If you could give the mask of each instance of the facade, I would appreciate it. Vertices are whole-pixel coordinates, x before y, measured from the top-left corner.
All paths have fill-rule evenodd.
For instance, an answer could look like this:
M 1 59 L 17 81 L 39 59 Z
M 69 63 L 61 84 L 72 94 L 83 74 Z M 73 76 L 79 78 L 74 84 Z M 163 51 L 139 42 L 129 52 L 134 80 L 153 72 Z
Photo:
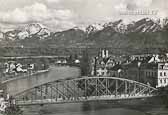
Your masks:
M 158 56 L 142 55 L 134 55 L 129 59 L 132 60 L 128 63 L 126 62 L 130 60 L 128 59 L 123 60 L 121 55 L 117 57 L 115 56 L 109 55 L 108 50 L 104 49 L 99 52 L 98 56 L 94 57 L 92 61 L 91 68 L 91 75 L 94 76 L 105 76 L 120 77 L 137 81 L 155 87 L 164 87 L 168 85 L 168 63 L 158 60 L 159 59 Z
M 168 63 L 164 62 L 160 62 L 153 64 L 150 68 L 148 65 L 148 67 L 144 69 L 143 74 L 144 72 L 143 76 L 144 75 L 143 81 L 146 83 L 150 83 L 151 86 L 158 87 L 163 87 L 168 86 Z
M 110 68 L 108 68 L 109 75 L 113 77 L 123 77 L 125 74 L 121 65 L 118 64 Z
M 108 76 L 108 70 L 106 68 L 102 69 L 104 68 L 99 68 L 97 71 L 96 75 L 99 76 Z
M 140 78 L 140 82 L 147 84 L 151 86 L 156 87 L 158 83 L 157 80 L 158 82 L 158 71 L 157 73 L 158 70 L 158 66 L 157 68 L 158 64 L 159 63 L 145 63 L 147 64 L 143 64 L 140 71 L 140 76 L 141 74 Z
M 140 67 L 137 66 L 137 62 L 136 64 L 130 64 L 125 67 L 124 68 L 125 72 L 126 71 L 125 75 L 127 79 L 129 79 L 136 80 L 136 81 L 144 83 L 154 87 L 164 87 L 168 85 L 168 63 L 158 62 L 160 63 L 142 63 Z
M 168 85 L 168 63 L 158 63 L 158 82 L 157 87 L 164 87 Z
M 98 54 L 98 56 L 97 56 L 92 59 L 91 70 L 91 75 L 94 76 L 107 76 L 108 74 L 108 72 L 106 66 L 107 63 L 109 58 L 108 50 L 101 50 Z

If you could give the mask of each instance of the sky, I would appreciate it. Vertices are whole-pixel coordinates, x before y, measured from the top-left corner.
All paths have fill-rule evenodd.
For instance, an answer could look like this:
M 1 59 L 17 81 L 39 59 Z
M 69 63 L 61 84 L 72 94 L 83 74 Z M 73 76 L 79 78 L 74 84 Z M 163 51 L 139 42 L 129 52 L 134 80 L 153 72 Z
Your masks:
M 0 0 L 0 27 L 1 29 L 6 28 L 14 28 L 25 24 L 32 23 L 40 23 L 55 31 L 58 30 L 63 30 L 71 28 L 78 26 L 85 26 L 89 24 L 100 23 L 108 22 L 113 21 L 120 19 L 122 19 L 126 22 L 137 20 L 141 18 L 147 17 L 156 18 L 163 18 L 167 17 L 168 13 L 168 0 Z M 137 12 L 148 12 L 147 14 L 135 13 Z M 131 11 L 131 12 L 134 12 L 130 14 L 127 13 Z

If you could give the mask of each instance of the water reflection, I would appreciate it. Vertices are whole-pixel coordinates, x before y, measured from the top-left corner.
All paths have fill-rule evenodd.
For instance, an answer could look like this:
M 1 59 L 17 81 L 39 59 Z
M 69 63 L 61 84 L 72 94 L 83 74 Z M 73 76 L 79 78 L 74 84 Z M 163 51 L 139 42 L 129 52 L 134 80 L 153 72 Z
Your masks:
M 147 112 L 144 111 L 144 112 L 137 109 L 131 109 L 126 107 L 122 107 L 119 105 L 114 105 L 108 102 L 90 102 L 88 103 L 77 103 L 61 104 L 57 104 L 41 106 L 34 106 L 23 108 L 24 110 L 24 114 L 22 115 L 147 115 Z M 168 114 L 168 111 L 167 112 Z

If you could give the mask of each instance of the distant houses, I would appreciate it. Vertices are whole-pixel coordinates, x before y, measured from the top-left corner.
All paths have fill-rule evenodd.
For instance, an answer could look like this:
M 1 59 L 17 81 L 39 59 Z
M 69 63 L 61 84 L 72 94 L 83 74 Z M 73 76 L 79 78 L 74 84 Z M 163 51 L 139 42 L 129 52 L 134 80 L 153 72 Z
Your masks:
M 133 80 L 144 83 L 151 86 L 156 87 L 164 87 L 168 85 L 168 60 L 166 56 L 165 55 L 157 54 L 143 54 L 139 55 L 121 56 L 116 56 L 110 55 L 108 50 L 107 49 L 103 49 L 99 51 L 97 56 L 93 57 L 91 61 L 91 76 L 99 76 L 116 77 L 120 77 Z

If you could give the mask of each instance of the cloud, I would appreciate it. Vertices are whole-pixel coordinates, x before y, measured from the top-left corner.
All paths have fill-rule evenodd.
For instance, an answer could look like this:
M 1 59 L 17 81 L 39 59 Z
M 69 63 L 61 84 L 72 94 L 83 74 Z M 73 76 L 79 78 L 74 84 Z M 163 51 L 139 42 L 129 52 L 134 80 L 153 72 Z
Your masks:
M 9 24 L 11 28 L 13 25 L 17 25 L 29 23 L 34 22 L 44 23 L 47 26 L 58 29 L 69 28 L 75 26 L 92 24 L 93 23 L 99 23 L 117 20 L 119 19 L 130 20 L 134 20 L 142 18 L 147 17 L 147 15 L 143 16 L 144 15 L 121 15 L 120 12 L 123 11 L 133 10 L 137 11 L 142 9 L 156 10 L 154 9 L 158 10 L 158 17 L 166 17 L 168 13 L 168 0 L 11 0 L 6 0 L 5 2 L 1 2 L 5 0 L 0 0 L 0 4 L 1 3 L 5 3 L 4 7 L 1 7 L 0 14 L 0 27 L 3 23 L 5 25 Z
M 45 4 L 39 3 L 34 3 L 33 5 L 24 7 L 22 8 L 16 8 L 15 10 L 11 11 L 4 12 L 0 12 L 0 23 L 15 24 L 24 24 L 34 22 L 38 22 L 45 23 L 45 21 L 56 20 L 53 22 L 58 22 L 63 23 L 61 22 L 66 22 L 71 24 L 72 19 L 75 15 L 74 14 L 71 10 L 67 9 L 49 9 Z
M 116 4 L 115 9 L 118 10 L 134 10 L 139 9 L 150 8 L 152 5 L 152 0 L 130 0 L 132 1 L 128 0 L 121 0 L 119 4 Z
M 46 0 L 46 2 L 51 3 L 59 3 L 61 1 L 59 0 Z
M 154 0 L 136 0 L 135 2 L 137 6 L 142 7 L 150 7 L 152 5 L 152 1 Z
M 116 10 L 126 10 L 127 6 L 126 4 L 121 3 L 117 5 L 114 7 Z
M 48 9 L 45 4 L 40 3 L 36 3 L 30 6 L 27 6 L 23 8 L 17 8 L 13 11 L 4 12 L 0 12 L 0 20 L 1 22 L 12 23 L 25 23 L 33 21 L 40 21 L 40 22 L 54 18 L 54 19 L 58 19 L 67 20 L 73 17 L 73 13 L 69 10 L 68 9 L 62 10 Z

